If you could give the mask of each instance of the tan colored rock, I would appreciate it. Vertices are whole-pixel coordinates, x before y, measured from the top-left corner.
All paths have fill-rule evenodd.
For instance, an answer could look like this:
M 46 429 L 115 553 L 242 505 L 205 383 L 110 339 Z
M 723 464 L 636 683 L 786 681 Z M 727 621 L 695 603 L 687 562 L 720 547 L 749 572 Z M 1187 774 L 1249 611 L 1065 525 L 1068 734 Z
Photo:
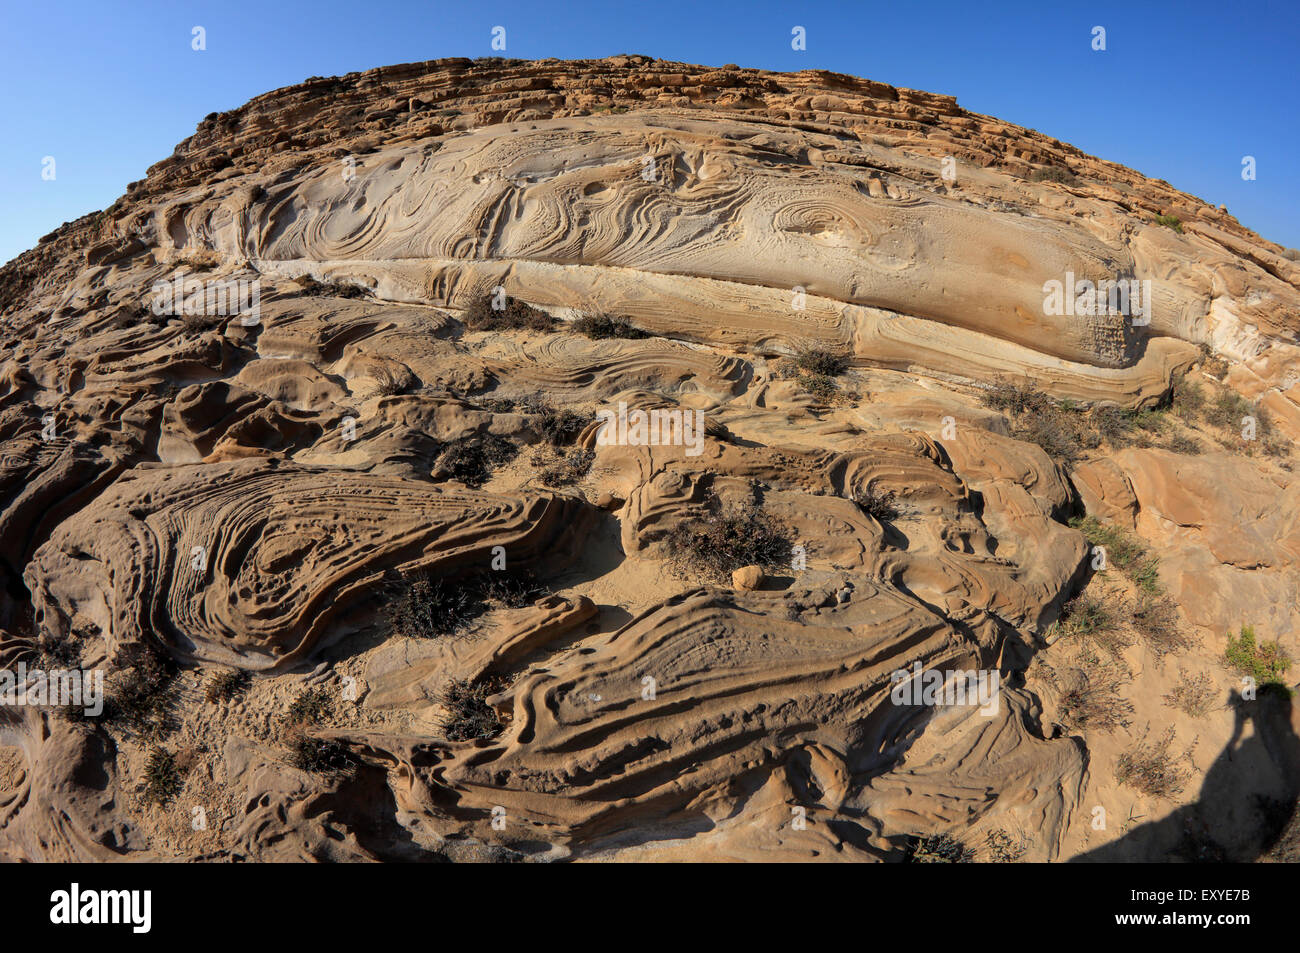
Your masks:
M 1082 508 L 1139 536 L 1158 558 L 1161 584 L 1201 643 L 1162 656 L 1142 641 L 1117 647 L 1136 723 L 1187 728 L 1164 699 L 1187 668 L 1224 694 L 1223 633 L 1247 622 L 1297 655 L 1300 504 L 1287 457 L 1183 423 L 1204 453 L 1088 445 L 1068 467 L 1028 440 L 1024 423 L 979 401 L 993 379 L 1027 381 L 1051 395 L 1133 408 L 1155 404 L 1207 345 L 1227 363 L 1226 385 L 1267 410 L 1278 434 L 1300 436 L 1300 267 L 1278 247 L 1191 196 L 1030 130 L 965 111 L 951 98 L 850 77 L 697 66 L 626 56 L 593 61 L 411 63 L 277 90 L 209 120 L 103 214 L 71 222 L 0 270 L 0 552 L 13 573 L 0 605 L 0 667 L 30 656 L 38 629 L 102 666 L 153 646 L 181 660 L 175 742 L 194 761 L 179 803 L 216 804 L 220 822 L 196 833 L 186 813 L 151 810 L 138 793 L 149 746 L 113 728 L 85 733 L 40 710 L 0 721 L 0 860 L 514 858 L 490 823 L 502 806 L 539 858 L 881 860 L 908 834 L 956 831 L 975 846 L 996 830 L 1030 832 L 1033 860 L 1062 859 L 1127 839 L 1091 829 L 1092 806 L 1132 803 L 1108 775 L 1123 734 L 1067 724 L 1060 696 L 1074 675 L 1071 638 L 1044 635 L 1084 586 L 1117 607 L 1137 601 L 1130 582 L 1092 570 L 1087 542 L 1068 522 Z M 695 574 L 676 533 L 751 506 L 801 550 L 788 573 Z M 1094 279 L 1127 274 L 1152 280 L 1152 322 L 1047 313 L 1041 286 L 1070 272 Z M 153 314 L 153 286 L 183 268 L 197 280 L 257 280 L 259 316 Z M 344 747 L 359 767 L 348 779 L 306 772 L 285 763 L 287 712 L 306 689 L 325 690 L 329 716 L 312 730 Z M 915 665 L 1004 676 L 987 709 L 897 706 L 895 673 Z M 598 439 L 597 411 L 618 409 L 702 420 L 697 439 Z M 426 576 L 457 624 L 423 637 L 394 634 L 391 607 Z M 445 694 L 454 681 L 476 690 L 500 722 L 479 737 L 450 741 Z M 524 328 L 478 327 L 467 312 L 496 287 L 537 308 Z M 815 346 L 848 362 L 828 399 L 790 368 L 789 356 Z M 1239 732 L 1224 704 L 1196 723 L 1204 771 Z M 598 309 L 627 317 L 646 337 L 592 340 L 570 322 Z M 209 703 L 203 682 L 224 666 L 259 672 L 238 697 Z M 791 829 L 789 808 L 812 792 L 835 823 Z M 512 577 L 488 599 L 458 601 L 491 566 Z M 892 493 L 899 518 L 880 522 L 853 501 Z M 567 411 L 579 422 L 551 447 L 552 423 Z M 1185 235 L 1151 224 L 1165 212 L 1182 218 Z M 1248 860 L 1249 831 L 1221 833 Z M 1071 170 L 1061 183 L 1030 178 L 1045 167 Z M 939 175 L 946 155 L 958 158 L 955 184 Z M 1197 803 L 1194 783 L 1170 811 Z

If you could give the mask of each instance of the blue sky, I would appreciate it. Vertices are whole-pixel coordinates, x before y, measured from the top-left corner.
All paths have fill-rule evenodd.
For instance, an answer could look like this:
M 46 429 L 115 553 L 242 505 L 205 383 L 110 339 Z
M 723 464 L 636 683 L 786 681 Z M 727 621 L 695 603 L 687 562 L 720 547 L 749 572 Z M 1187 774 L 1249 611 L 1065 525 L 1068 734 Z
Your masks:
M 728 63 L 778 70 L 823 68 L 955 96 L 963 107 L 1026 126 L 1136 169 L 1230 210 L 1246 225 L 1276 242 L 1300 248 L 1298 207 L 1300 2 L 1089 2 L 977 3 L 940 0 L 848 3 L 684 2 L 405 2 L 315 0 L 309 3 L 76 0 L 25 3 L 9 0 L 0 20 L 0 196 L 0 261 L 7 261 L 63 222 L 108 206 L 212 112 L 230 109 L 263 92 L 306 79 L 443 56 L 483 56 L 589 58 L 629 52 L 713 66 Z M 1091 50 L 1091 30 L 1099 24 L 1107 30 L 1107 51 Z M 506 26 L 506 53 L 490 49 L 492 27 Z M 791 28 L 806 27 L 807 50 L 791 50 Z M 1241 179 L 1242 156 L 1256 157 L 1257 180 Z M 206 51 L 191 49 L 192 27 L 206 29 Z M 55 180 L 41 179 L 45 156 L 55 157 Z

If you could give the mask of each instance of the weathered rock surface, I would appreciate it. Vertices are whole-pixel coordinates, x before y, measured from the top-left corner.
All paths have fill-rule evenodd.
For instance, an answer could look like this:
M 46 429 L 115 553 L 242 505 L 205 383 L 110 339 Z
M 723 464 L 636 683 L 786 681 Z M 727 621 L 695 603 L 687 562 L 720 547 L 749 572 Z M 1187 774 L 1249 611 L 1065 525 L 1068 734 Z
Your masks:
M 953 99 L 837 74 L 700 67 L 628 56 L 596 61 L 426 62 L 307 82 L 211 117 L 108 210 L 64 226 L 0 271 L 0 666 L 47 661 L 50 642 L 113 674 L 148 645 L 177 663 L 175 724 L 157 737 L 47 709 L 0 707 L 0 859 L 897 859 L 909 838 L 947 832 L 978 849 L 992 832 L 1023 834 L 1028 859 L 1063 859 L 1124 842 L 1118 821 L 1100 835 L 1089 823 L 1098 802 L 1120 819 L 1135 797 L 1115 779 L 1114 760 L 1141 722 L 1199 737 L 1198 773 L 1241 738 L 1223 705 L 1197 722 L 1161 701 L 1183 667 L 1207 674 L 1219 702 L 1240 682 L 1221 660 L 1227 633 L 1246 623 L 1300 653 L 1300 501 L 1285 443 L 1300 436 L 1300 264 L 1201 200 L 1040 134 L 962 110 Z M 1067 522 L 1086 511 L 1145 541 L 1188 640 L 1172 652 L 1137 640 L 1116 650 L 1135 710 L 1126 727 L 1074 724 L 1062 699 L 1079 644 L 1052 627 L 1081 590 L 1132 602 L 1133 583 L 1090 565 L 1090 543 Z M 1185 380 L 1244 401 L 1268 423 L 1268 453 L 1193 416 L 1166 415 L 1158 444 L 1129 447 L 1111 435 L 1058 460 L 1028 438 L 1022 421 L 979 400 L 998 379 L 1024 382 L 1077 408 L 1158 409 Z M 755 506 L 789 532 L 799 558 L 711 580 L 673 574 L 672 539 L 719 506 Z M 411 639 L 385 617 L 403 582 L 424 574 L 459 592 L 501 560 L 544 579 L 548 591 L 495 597 L 463 632 Z M 1043 284 L 1067 278 L 1150 280 L 1151 320 L 1045 312 Z M 154 286 L 180 271 L 192 280 L 258 280 L 259 316 L 153 314 Z M 701 446 L 606 445 L 593 411 L 620 406 L 703 414 Z M 896 673 L 914 667 L 998 674 L 993 710 L 895 703 Z M 498 289 L 553 316 L 556 329 L 473 330 L 466 311 Z M 455 685 L 477 686 L 496 733 L 458 740 L 448 723 Z M 140 779 L 157 746 L 184 756 L 178 795 L 153 804 Z M 592 341 L 566 322 L 596 311 L 626 316 L 644 337 Z M 837 384 L 810 380 L 785 359 L 816 348 L 846 362 Z M 348 766 L 306 771 L 290 754 L 304 729 Z M 537 398 L 580 417 L 569 447 L 552 448 Z M 1214 834 L 1224 850 L 1248 857 L 1260 839 L 1246 814 Z M 1143 806 L 1151 815 L 1198 808 L 1195 783 Z M 252 673 L 245 692 L 227 698 L 207 690 L 223 668 Z M 315 724 L 292 725 L 305 690 L 327 699 Z M 1181 218 L 1181 234 L 1153 222 L 1158 214 Z M 1267 796 L 1288 796 L 1283 765 Z M 1211 376 L 1201 345 L 1225 365 Z

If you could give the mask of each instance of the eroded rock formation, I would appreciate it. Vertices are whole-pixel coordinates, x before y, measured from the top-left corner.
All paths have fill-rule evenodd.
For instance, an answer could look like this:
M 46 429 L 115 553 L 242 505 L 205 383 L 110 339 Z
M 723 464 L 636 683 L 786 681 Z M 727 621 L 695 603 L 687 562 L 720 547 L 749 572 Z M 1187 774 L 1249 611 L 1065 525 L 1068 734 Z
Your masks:
M 1038 133 L 962 110 L 953 99 L 831 73 L 717 69 L 624 56 L 594 62 L 441 60 L 307 82 L 209 118 L 110 209 L 66 225 L 0 271 L 0 664 L 74 664 L 111 673 L 108 714 L 87 720 L 50 708 L 0 708 L 0 856 L 16 859 L 889 859 L 936 834 L 1034 859 L 1068 859 L 1102 847 L 1158 860 L 1179 846 L 1155 837 L 1128 845 L 1125 816 L 1191 812 L 1228 855 L 1255 856 L 1268 845 L 1249 811 L 1218 824 L 1197 799 L 1197 778 L 1240 742 L 1239 676 L 1223 661 L 1227 635 L 1248 624 L 1292 654 L 1300 650 L 1300 513 L 1289 442 L 1300 437 L 1300 263 L 1220 209 Z M 692 570 L 675 541 L 712 513 L 750 509 L 781 528 L 796 550 L 751 590 Z M 466 593 L 504 566 L 542 583 L 519 598 L 493 594 L 465 628 L 420 638 L 391 617 L 416 579 Z M 1188 781 L 1173 793 L 1134 792 L 1115 767 L 1147 726 L 1199 740 Z M 896 704 L 895 673 L 914 667 L 998 673 L 993 708 Z M 619 406 L 702 414 L 702 446 L 609 445 L 594 413 Z M 1149 281 L 1148 315 L 1050 313 L 1043 285 L 1068 279 Z M 226 290 L 257 281 L 254 313 L 157 313 L 158 289 L 175 280 Z M 1095 542 L 1069 523 L 1087 513 L 1159 556 L 1145 577 L 1097 564 Z M 1105 651 L 1069 625 L 1080 594 L 1135 611 Z M 146 669 L 141 652 L 167 666 L 168 716 L 132 719 L 124 701 Z M 1292 773 L 1262 754 L 1232 790 L 1294 804 Z M 494 294 L 539 308 L 536 326 L 484 330 L 468 315 Z M 1081 718 L 1072 687 L 1112 681 L 1119 719 Z M 1194 674 L 1209 680 L 1214 706 L 1195 716 L 1164 700 Z M 465 740 L 449 727 L 455 690 L 496 727 Z M 593 340 L 574 321 L 597 312 L 625 317 L 639 335 Z M 1142 621 L 1156 595 L 1173 603 L 1175 638 L 1158 642 Z M 1044 427 L 1095 425 L 1097 439 L 1065 448 Z M 998 402 L 1008 386 L 1041 394 L 1051 407 Z M 238 691 L 212 689 L 219 672 L 249 672 Z M 795 367 L 809 353 L 836 365 L 830 374 Z M 159 751 L 176 762 L 159 797 Z M 578 422 L 556 439 L 558 412 Z

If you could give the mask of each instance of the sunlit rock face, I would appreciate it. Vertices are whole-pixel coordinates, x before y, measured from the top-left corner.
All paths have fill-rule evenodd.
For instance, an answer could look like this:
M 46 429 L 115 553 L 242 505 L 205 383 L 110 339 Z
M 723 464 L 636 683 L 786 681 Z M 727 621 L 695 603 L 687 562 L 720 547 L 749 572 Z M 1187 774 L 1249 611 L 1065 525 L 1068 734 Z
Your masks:
M 1287 441 L 1300 437 L 1300 271 L 1293 255 L 1193 197 L 1045 136 L 960 109 L 954 99 L 835 74 L 700 67 L 630 56 L 583 62 L 429 62 L 305 82 L 212 117 L 109 209 L 60 228 L 0 274 L 0 666 L 64 663 L 108 672 L 109 717 L 85 720 L 48 707 L 0 708 L 0 858 L 57 859 L 899 859 L 918 838 L 950 835 L 988 859 L 986 844 L 1023 841 L 1025 859 L 1068 859 L 1102 850 L 1157 861 L 1180 845 L 1095 824 L 1095 809 L 1133 801 L 1114 767 L 1139 723 L 1200 739 L 1185 786 L 1151 803 L 1151 815 L 1207 810 L 1199 776 L 1241 740 L 1224 700 L 1240 679 L 1224 662 L 1227 633 L 1249 623 L 1289 653 L 1300 652 L 1300 513 Z M 760 511 L 791 548 L 743 587 L 696 569 L 673 543 L 727 511 Z M 456 632 L 416 634 L 392 617 L 415 579 L 482 599 Z M 701 416 L 697 444 L 605 439 L 596 414 L 617 408 Z M 119 710 L 141 651 L 169 661 L 170 723 L 143 729 Z M 981 673 L 997 690 L 969 705 L 898 693 L 915 670 Z M 1093 515 L 1160 558 L 1141 584 L 1069 522 Z M 1291 795 L 1286 767 L 1245 751 L 1251 778 L 1214 782 L 1223 801 Z M 1081 595 L 1111 606 L 1122 633 L 1099 650 L 1070 627 Z M 489 296 L 539 308 L 534 325 L 484 330 L 472 316 Z M 1216 826 L 1219 847 L 1239 859 L 1261 850 L 1257 821 L 1245 812 Z M 142 780 L 156 747 L 177 755 L 179 793 L 160 805 Z M 1218 707 L 1195 717 L 1166 701 L 1187 675 L 1205 675 Z M 467 739 L 452 717 L 454 685 L 471 686 L 491 730 Z M 1123 719 L 1081 718 L 1076 687 L 1106 682 Z M 1172 603 L 1179 638 L 1167 645 L 1138 630 L 1154 596 Z M 592 339 L 579 321 L 598 312 L 627 318 L 639 336 Z M 1024 384 L 1057 409 L 1021 411 L 988 396 Z M 476 579 L 527 572 L 537 587 L 483 596 Z M 814 351 L 841 364 L 823 379 L 791 364 Z M 1136 291 L 1119 309 L 1087 290 L 1111 281 Z M 304 732 L 331 752 L 327 766 L 301 761 Z M 250 679 L 224 695 L 212 680 L 234 670 Z M 179 804 L 203 806 L 210 823 L 197 829 Z M 577 421 L 557 439 L 558 413 Z

